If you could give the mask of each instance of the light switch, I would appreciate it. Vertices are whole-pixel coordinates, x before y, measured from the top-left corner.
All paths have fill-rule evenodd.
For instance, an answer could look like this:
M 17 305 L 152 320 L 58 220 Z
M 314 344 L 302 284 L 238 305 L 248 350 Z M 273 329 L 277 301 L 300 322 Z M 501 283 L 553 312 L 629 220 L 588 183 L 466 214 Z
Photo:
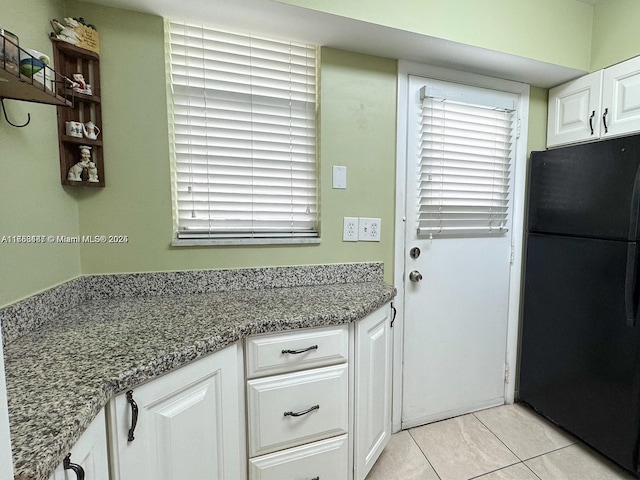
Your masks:
M 346 170 L 346 166 L 333 166 L 333 189 L 346 189 L 347 183 Z

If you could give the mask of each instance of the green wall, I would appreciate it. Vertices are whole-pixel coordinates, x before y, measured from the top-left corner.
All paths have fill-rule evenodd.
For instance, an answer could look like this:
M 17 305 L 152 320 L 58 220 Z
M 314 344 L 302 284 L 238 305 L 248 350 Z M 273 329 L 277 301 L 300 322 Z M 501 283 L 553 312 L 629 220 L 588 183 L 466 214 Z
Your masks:
M 164 67 L 163 22 L 160 18 L 78 3 L 77 13 L 98 26 L 101 37 L 101 64 L 103 95 L 103 109 L 106 188 L 102 191 L 85 193 L 80 203 L 80 223 L 83 234 L 98 235 L 120 234 L 129 236 L 129 243 L 116 245 L 83 245 L 81 251 L 82 273 L 99 273 L 306 264 L 366 261 L 384 261 L 390 268 L 393 256 L 393 235 L 392 230 L 394 210 L 396 61 L 323 49 L 321 56 L 320 152 L 321 245 L 238 247 L 171 247 L 172 225 Z M 382 221 L 382 241 L 378 243 L 346 243 L 341 241 L 343 216 L 381 217 Z M 331 169 L 332 165 L 346 165 L 348 173 L 348 190 L 331 189 Z M 388 280 L 392 279 L 392 270 L 388 268 Z
M 358 0 L 351 1 L 337 0 L 277 0 L 281 2 L 408 31 L 499 51 L 584 70 L 589 70 L 593 11 L 592 6 L 575 0 Z
M 50 53 L 49 20 L 67 15 L 82 16 L 97 26 L 100 33 L 106 189 L 97 190 L 62 187 L 59 183 L 55 107 L 12 102 L 8 111 L 18 121 L 31 111 L 33 124 L 18 130 L 0 121 L 2 198 L 1 234 L 106 235 L 128 235 L 129 243 L 109 245 L 26 245 L 0 244 L 0 306 L 82 274 L 374 261 L 384 261 L 387 281 L 392 281 L 393 268 L 395 191 L 396 61 L 324 48 L 321 53 L 320 104 L 320 188 L 322 241 L 319 245 L 230 247 L 171 247 L 172 228 L 162 19 L 74 0 L 23 0 L 18 7 L 13 0 L 0 0 L 5 14 L 1 25 L 20 34 L 22 44 Z M 539 29 L 534 24 L 523 29 L 522 35 L 510 28 L 510 39 L 499 46 L 501 33 L 495 27 L 477 32 L 458 26 L 453 30 L 452 10 L 425 0 L 426 5 L 450 19 L 430 27 L 429 34 L 525 54 L 525 45 Z M 563 0 L 553 15 L 576 16 L 560 48 L 548 49 L 543 40 L 530 47 L 533 59 L 552 54 L 546 50 L 564 50 L 554 53 L 565 66 L 580 66 L 587 60 L 575 45 L 586 36 L 583 25 L 592 22 L 588 11 L 572 0 Z M 382 241 L 378 243 L 346 243 L 341 241 L 343 216 L 381 217 L 382 221 Z M 546 122 L 546 90 L 532 88 L 529 125 L 529 149 L 544 149 Z M 359 7 L 370 20 L 411 28 L 415 15 L 391 14 L 385 2 Z M 331 169 L 334 164 L 348 166 L 348 190 L 331 189 Z M 506 2 L 495 20 L 505 21 L 526 14 L 532 2 L 519 1 L 511 14 Z M 476 3 L 459 0 L 454 5 L 470 7 L 469 14 Z M 405 1 L 393 9 L 399 11 L 415 6 Z M 545 15 L 531 13 L 533 19 L 541 20 Z M 331 8 L 347 8 L 337 1 Z
M 31 113 L 31 122 L 26 128 L 14 128 L 0 116 L 0 236 L 27 235 L 78 235 L 79 227 L 78 203 L 73 192 L 63 189 L 60 184 L 56 119 L 56 107 L 52 106 L 5 100 L 9 117 L 16 124 L 22 124 Z M 0 306 L 80 275 L 81 270 L 78 244 L 24 244 L 0 243 Z M 59 17 L 64 8 L 64 1 L 22 0 L 19 4 L 12 0 L 0 0 L 0 9 L 3 13 L 0 22 L 0 26 L 18 35 L 21 46 L 36 49 L 51 56 L 52 50 L 51 43 L 48 38 L 50 18 Z
M 527 152 L 545 150 L 546 146 L 547 115 L 548 111 L 548 90 L 540 87 L 530 87 L 529 117 L 528 122 L 528 141 Z
M 592 51 L 590 70 L 594 71 L 622 61 L 640 54 L 640 30 L 639 26 L 640 14 L 640 2 L 636 0 L 601 0 L 594 6 L 594 17 Z

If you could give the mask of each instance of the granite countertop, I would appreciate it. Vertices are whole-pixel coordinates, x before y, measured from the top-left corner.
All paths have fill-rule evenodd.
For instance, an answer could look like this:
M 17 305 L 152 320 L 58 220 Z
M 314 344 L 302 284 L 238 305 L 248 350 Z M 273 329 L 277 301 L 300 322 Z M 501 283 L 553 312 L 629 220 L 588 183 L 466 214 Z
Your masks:
M 16 480 L 46 480 L 97 414 L 113 395 L 231 344 L 251 334 L 347 323 L 357 320 L 392 300 L 396 290 L 382 281 L 361 282 L 188 294 L 97 299 L 87 301 L 59 314 L 42 328 L 27 332 L 4 347 L 11 435 Z

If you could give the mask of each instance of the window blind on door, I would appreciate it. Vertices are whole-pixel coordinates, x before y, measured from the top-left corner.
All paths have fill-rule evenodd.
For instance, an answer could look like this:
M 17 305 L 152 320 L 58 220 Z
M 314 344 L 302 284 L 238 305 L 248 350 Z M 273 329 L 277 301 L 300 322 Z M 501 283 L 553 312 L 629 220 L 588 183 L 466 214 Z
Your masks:
M 177 23 L 169 23 L 169 37 L 175 161 L 174 172 L 174 212 L 178 239 L 317 236 L 316 123 L 316 46 L 259 38 Z
M 512 157 L 514 110 L 483 103 L 471 104 L 431 95 L 427 87 L 421 89 L 422 109 L 420 148 L 418 216 L 418 235 L 442 235 L 499 234 L 508 231 L 510 174 Z

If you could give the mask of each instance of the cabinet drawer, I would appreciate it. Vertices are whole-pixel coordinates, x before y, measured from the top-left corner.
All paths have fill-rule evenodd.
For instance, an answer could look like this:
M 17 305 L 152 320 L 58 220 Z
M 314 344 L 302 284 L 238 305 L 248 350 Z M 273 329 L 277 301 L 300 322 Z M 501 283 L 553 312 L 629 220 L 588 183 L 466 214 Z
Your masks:
M 249 443 L 250 457 L 269 453 L 286 448 L 346 433 L 348 429 L 348 365 L 337 365 L 248 381 L 247 388 Z
M 323 328 L 310 329 L 250 337 L 247 341 L 247 377 L 252 378 L 329 365 L 333 365 L 346 362 L 348 358 L 348 325 L 341 325 Z
M 250 461 L 249 472 L 249 480 L 290 480 L 315 478 L 337 480 L 348 480 L 348 438 L 346 434 L 341 436 L 290 449 L 255 458 Z

